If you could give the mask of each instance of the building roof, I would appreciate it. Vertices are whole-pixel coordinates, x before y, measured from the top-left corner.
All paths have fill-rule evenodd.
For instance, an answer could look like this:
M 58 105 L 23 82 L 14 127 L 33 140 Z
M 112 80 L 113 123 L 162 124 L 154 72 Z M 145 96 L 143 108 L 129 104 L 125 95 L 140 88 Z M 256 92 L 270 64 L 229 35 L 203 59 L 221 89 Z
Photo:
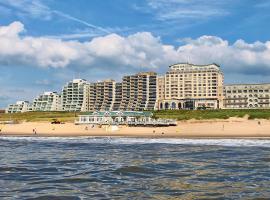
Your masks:
M 227 84 L 223 86 L 225 87 L 240 86 L 255 86 L 266 85 L 270 85 L 270 83 L 238 83 L 236 84 Z
M 203 65 L 199 65 L 190 63 L 175 63 L 177 64 L 170 65 L 169 68 L 175 66 L 179 65 L 188 66 L 201 67 L 205 67 L 214 66 L 212 65 L 219 67 L 220 69 L 220 65 L 219 65 L 215 63 Z
M 151 117 L 153 115 L 152 112 L 144 111 L 97 111 L 93 112 L 85 113 L 84 115 L 101 116 L 101 117 L 106 116 L 116 117 L 120 116 L 124 117 L 122 116 L 137 117 Z

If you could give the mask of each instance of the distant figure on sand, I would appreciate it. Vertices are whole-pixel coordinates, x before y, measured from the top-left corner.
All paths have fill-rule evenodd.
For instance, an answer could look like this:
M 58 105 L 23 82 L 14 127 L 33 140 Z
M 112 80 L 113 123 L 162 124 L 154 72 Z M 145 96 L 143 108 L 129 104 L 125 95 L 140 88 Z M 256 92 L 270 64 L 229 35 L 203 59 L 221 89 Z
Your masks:
M 258 121 L 258 125 L 261 125 L 261 123 L 262 122 Z
M 36 136 L 36 129 L 34 127 L 33 132 Z
M 88 129 L 87 125 L 85 128 L 86 132 Z

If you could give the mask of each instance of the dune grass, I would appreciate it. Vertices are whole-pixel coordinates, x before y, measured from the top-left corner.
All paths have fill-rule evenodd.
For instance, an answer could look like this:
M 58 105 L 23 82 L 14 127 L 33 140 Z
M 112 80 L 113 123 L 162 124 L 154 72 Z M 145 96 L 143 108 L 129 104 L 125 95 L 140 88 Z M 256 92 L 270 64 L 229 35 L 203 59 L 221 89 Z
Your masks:
M 231 117 L 241 117 L 248 116 L 248 119 L 270 119 L 270 110 L 264 109 L 250 110 L 245 110 L 171 110 L 153 111 L 153 118 L 165 118 L 181 120 L 197 119 L 197 120 L 220 119 L 227 119 Z M 74 122 L 78 115 L 83 113 L 77 112 L 27 112 L 25 113 L 4 114 L 0 114 L 0 121 L 7 121 L 11 120 L 19 122 L 25 121 L 28 122 L 33 122 L 46 121 L 51 122 L 54 118 L 62 122 Z
M 73 113 L 75 112 L 25 112 L 27 113 L 22 113 L 4 114 L 0 114 L 0 121 L 7 121 L 11 120 L 20 122 L 25 121 L 30 122 L 47 121 L 51 122 L 54 119 L 56 119 L 62 122 L 74 122 L 79 113 L 80 112 Z
M 248 119 L 270 119 L 270 110 L 264 109 L 259 109 L 253 110 L 249 109 L 237 110 L 233 109 L 235 110 L 170 110 L 154 111 L 154 117 L 157 118 L 167 118 L 181 120 L 197 119 L 198 120 L 219 119 L 227 119 L 231 117 L 240 117 L 248 116 Z

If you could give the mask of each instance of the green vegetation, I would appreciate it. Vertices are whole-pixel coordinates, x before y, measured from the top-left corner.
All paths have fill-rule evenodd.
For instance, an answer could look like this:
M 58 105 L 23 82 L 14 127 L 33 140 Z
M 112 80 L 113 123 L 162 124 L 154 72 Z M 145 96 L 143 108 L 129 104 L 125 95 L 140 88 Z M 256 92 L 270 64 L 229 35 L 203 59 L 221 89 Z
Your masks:
M 270 119 L 270 110 L 257 109 L 259 110 L 171 110 L 153 111 L 154 118 L 165 118 L 181 120 L 198 119 L 198 120 L 217 119 L 227 119 L 231 117 L 241 117 L 248 116 L 248 119 Z M 7 121 L 11 120 L 20 122 L 25 121 L 30 122 L 47 121 L 51 122 L 54 120 L 58 120 L 61 122 L 74 122 L 77 116 L 82 113 L 78 112 L 74 113 L 75 112 L 25 112 L 27 113 L 5 114 L 0 114 L 0 121 Z
M 79 112 L 73 113 L 75 112 L 27 112 L 25 113 L 4 114 L 0 114 L 0 121 L 7 121 L 11 120 L 19 122 L 25 121 L 30 122 L 47 121 L 51 122 L 56 119 L 57 120 L 58 120 L 61 122 L 74 122 L 75 118 L 78 116 Z
M 270 119 L 270 110 L 262 109 L 255 109 L 257 110 L 249 109 L 251 110 L 246 109 L 244 110 L 170 110 L 154 111 L 154 117 L 157 118 L 167 118 L 181 120 L 198 119 L 198 120 L 219 119 L 227 119 L 231 117 L 241 117 L 248 116 L 248 119 Z

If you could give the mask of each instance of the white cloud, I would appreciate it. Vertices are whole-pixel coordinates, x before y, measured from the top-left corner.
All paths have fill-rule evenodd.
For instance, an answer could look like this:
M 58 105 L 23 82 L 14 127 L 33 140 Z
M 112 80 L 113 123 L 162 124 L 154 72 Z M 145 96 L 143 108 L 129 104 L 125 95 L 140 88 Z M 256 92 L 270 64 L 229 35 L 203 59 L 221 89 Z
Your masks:
M 230 0 L 223 1 L 209 0 L 169 0 L 171 1 L 165 0 L 147 0 L 147 6 L 141 7 L 137 5 L 137 9 L 150 13 L 155 13 L 155 15 L 158 19 L 163 21 L 168 20 L 176 20 L 178 21 L 184 19 L 186 20 L 191 19 L 196 19 L 204 20 L 213 17 L 224 16 L 230 14 L 226 8 L 228 4 L 229 5 L 233 2 Z
M 154 36 L 148 32 L 141 32 L 124 37 L 117 34 L 111 34 L 104 36 L 95 38 L 87 42 L 71 41 L 66 41 L 43 37 L 37 37 L 21 36 L 20 33 L 25 30 L 23 24 L 19 22 L 13 22 L 11 25 L 0 27 L 0 65 L 18 65 L 27 66 L 27 65 L 45 68 L 51 67 L 54 68 L 63 68 L 67 67 L 84 71 L 89 69 L 110 70 L 124 69 L 127 71 L 134 69 L 163 71 L 170 65 L 179 62 L 185 62 L 189 61 L 198 64 L 218 63 L 222 66 L 225 72 L 235 72 L 244 74 L 253 73 L 265 75 L 270 73 L 270 41 L 249 43 L 242 40 L 238 40 L 232 44 L 221 38 L 214 36 L 202 36 L 196 39 L 183 39 L 184 43 L 177 47 L 170 45 L 163 44 L 160 38 Z

